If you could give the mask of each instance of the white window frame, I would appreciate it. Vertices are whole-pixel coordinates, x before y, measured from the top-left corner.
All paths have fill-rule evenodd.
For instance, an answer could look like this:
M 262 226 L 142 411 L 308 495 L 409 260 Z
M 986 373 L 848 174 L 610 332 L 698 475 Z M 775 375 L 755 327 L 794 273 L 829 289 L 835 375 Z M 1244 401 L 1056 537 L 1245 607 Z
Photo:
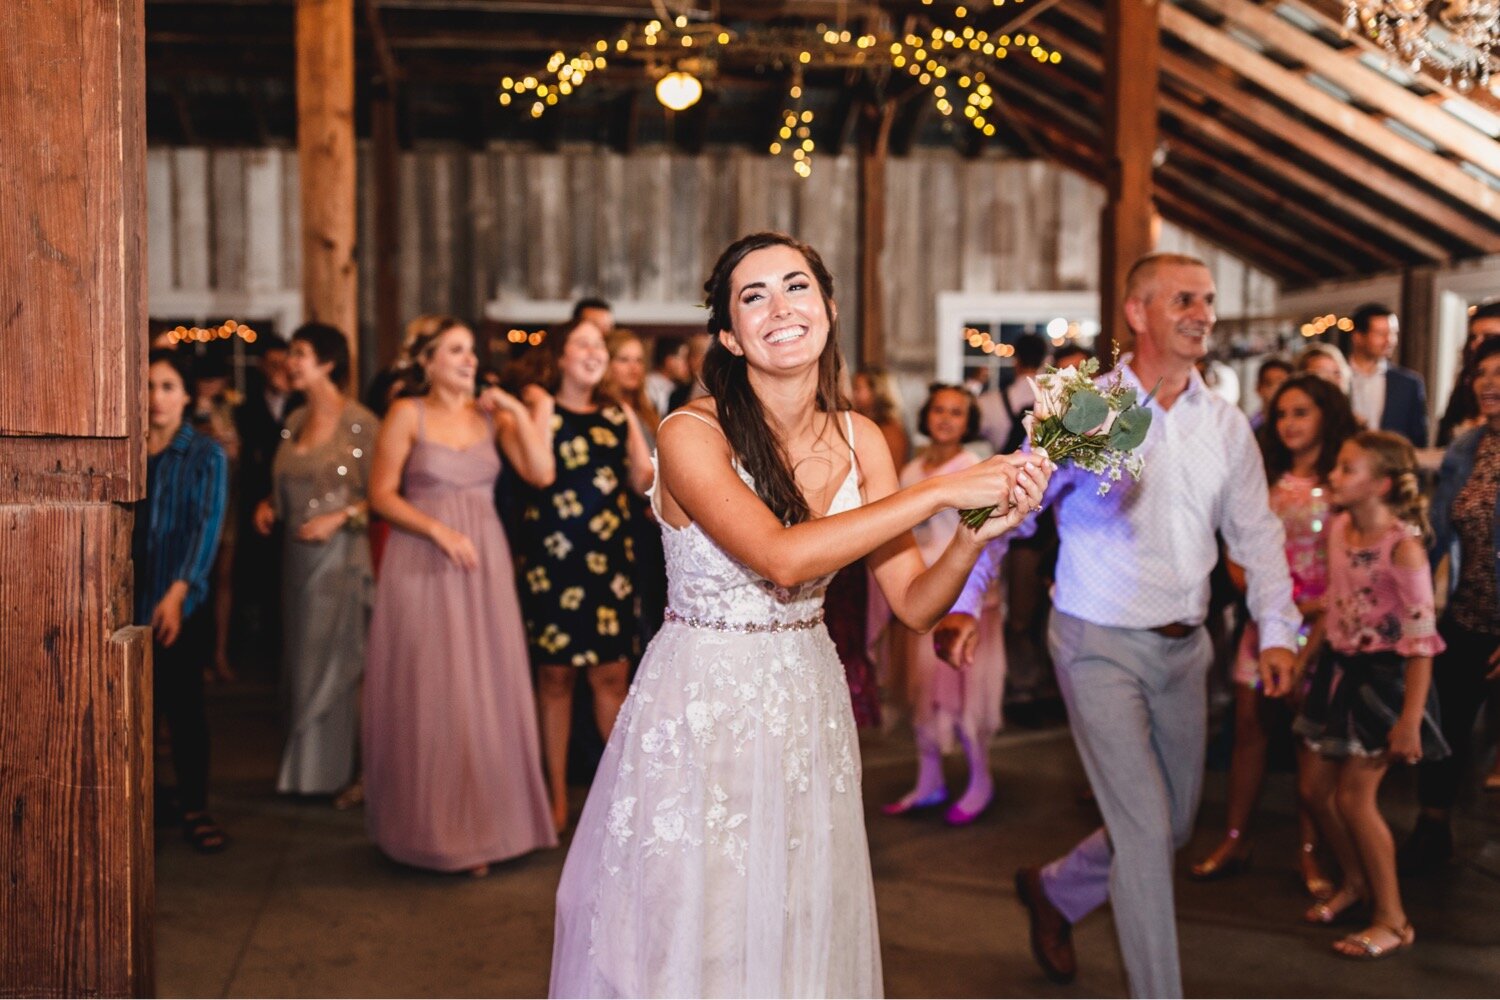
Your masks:
M 708 312 L 701 303 L 662 301 L 611 301 L 611 307 L 617 324 L 627 327 L 635 325 L 684 326 L 704 326 Z M 544 325 L 565 322 L 571 315 L 575 300 L 542 300 L 497 298 L 487 302 L 484 309 L 485 317 L 493 322 L 506 322 L 530 325 Z
M 1024 292 L 944 292 L 937 296 L 935 338 L 935 375 L 938 380 L 953 383 L 961 382 L 964 374 L 963 331 L 966 325 L 974 322 L 1001 323 L 1043 323 L 1060 316 L 1073 320 L 1090 320 L 1098 322 L 1100 318 L 1100 297 L 1097 291 L 1057 291 Z

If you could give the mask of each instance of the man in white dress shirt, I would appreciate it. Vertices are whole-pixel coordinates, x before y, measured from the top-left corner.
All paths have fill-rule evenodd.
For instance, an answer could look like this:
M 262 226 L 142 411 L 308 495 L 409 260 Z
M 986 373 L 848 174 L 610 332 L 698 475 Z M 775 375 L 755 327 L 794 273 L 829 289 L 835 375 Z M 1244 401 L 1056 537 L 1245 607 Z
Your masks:
M 1117 374 L 1144 396 L 1154 387 L 1153 422 L 1141 452 L 1146 466 L 1139 481 L 1122 480 L 1101 497 L 1096 476 L 1069 466 L 1055 474 L 1047 492 L 1058 522 L 1060 549 L 1048 639 L 1076 744 L 1104 819 L 1104 827 L 1048 865 L 1017 872 L 1017 891 L 1030 913 L 1033 951 L 1049 978 L 1066 983 L 1077 973 L 1070 926 L 1106 901 L 1111 901 L 1132 995 L 1182 996 L 1172 885 L 1172 856 L 1190 834 L 1202 783 L 1207 722 L 1205 681 L 1213 650 L 1203 627 L 1220 532 L 1232 559 L 1246 568 L 1249 608 L 1260 629 L 1262 677 L 1267 693 L 1277 697 L 1292 689 L 1299 615 L 1292 600 L 1282 525 L 1270 510 L 1260 455 L 1244 415 L 1207 389 L 1195 368 L 1214 325 L 1214 281 L 1202 261 L 1175 254 L 1154 254 L 1137 261 L 1128 278 L 1123 312 L 1136 341 L 1134 355 L 1123 360 Z M 979 561 L 959 602 L 935 632 L 939 655 L 959 666 L 972 657 L 975 611 L 999 564 L 988 551 Z

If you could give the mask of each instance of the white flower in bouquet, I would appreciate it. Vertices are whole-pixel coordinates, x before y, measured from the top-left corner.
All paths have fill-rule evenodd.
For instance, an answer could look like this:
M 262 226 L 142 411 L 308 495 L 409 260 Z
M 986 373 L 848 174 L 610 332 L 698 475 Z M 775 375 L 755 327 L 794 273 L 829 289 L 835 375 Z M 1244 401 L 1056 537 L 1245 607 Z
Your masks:
M 1023 417 L 1023 425 L 1035 451 L 1060 465 L 1066 460 L 1101 477 L 1098 491 L 1102 496 L 1126 473 L 1138 478 L 1144 463 L 1136 451 L 1144 441 L 1151 423 L 1151 410 L 1139 398 L 1136 390 L 1123 384 L 1118 375 L 1109 386 L 1094 382 L 1099 362 L 1090 357 L 1079 369 L 1072 366 L 1059 370 L 1049 367 L 1031 379 L 1036 399 L 1033 409 Z M 994 513 L 995 507 L 961 511 L 963 522 L 975 529 Z
M 1038 419 L 1045 419 L 1058 414 L 1063 402 L 1065 383 L 1062 378 L 1062 372 L 1049 371 L 1029 378 L 1033 388 L 1035 401 L 1032 411 Z M 1073 371 L 1071 367 L 1065 371 Z

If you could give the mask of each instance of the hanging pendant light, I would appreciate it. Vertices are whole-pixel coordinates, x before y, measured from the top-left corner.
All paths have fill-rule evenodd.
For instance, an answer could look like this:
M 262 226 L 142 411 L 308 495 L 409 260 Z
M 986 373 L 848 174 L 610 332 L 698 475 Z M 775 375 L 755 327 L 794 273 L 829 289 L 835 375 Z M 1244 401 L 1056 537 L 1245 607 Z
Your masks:
M 679 69 L 666 74 L 658 80 L 655 89 L 656 98 L 665 107 L 675 112 L 683 111 L 697 103 L 702 96 L 703 86 L 697 77 L 688 72 Z

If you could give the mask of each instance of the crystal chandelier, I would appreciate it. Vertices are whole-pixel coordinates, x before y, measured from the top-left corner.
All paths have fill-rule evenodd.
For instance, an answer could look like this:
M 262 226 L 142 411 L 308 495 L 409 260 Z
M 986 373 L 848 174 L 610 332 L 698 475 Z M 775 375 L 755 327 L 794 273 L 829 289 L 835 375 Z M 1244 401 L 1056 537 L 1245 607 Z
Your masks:
M 1500 40 L 1500 0 L 1345 0 L 1345 32 L 1363 31 L 1414 74 L 1425 67 L 1442 71 L 1445 83 L 1467 93 L 1477 82 L 1482 88 L 1490 85 L 1492 51 Z

